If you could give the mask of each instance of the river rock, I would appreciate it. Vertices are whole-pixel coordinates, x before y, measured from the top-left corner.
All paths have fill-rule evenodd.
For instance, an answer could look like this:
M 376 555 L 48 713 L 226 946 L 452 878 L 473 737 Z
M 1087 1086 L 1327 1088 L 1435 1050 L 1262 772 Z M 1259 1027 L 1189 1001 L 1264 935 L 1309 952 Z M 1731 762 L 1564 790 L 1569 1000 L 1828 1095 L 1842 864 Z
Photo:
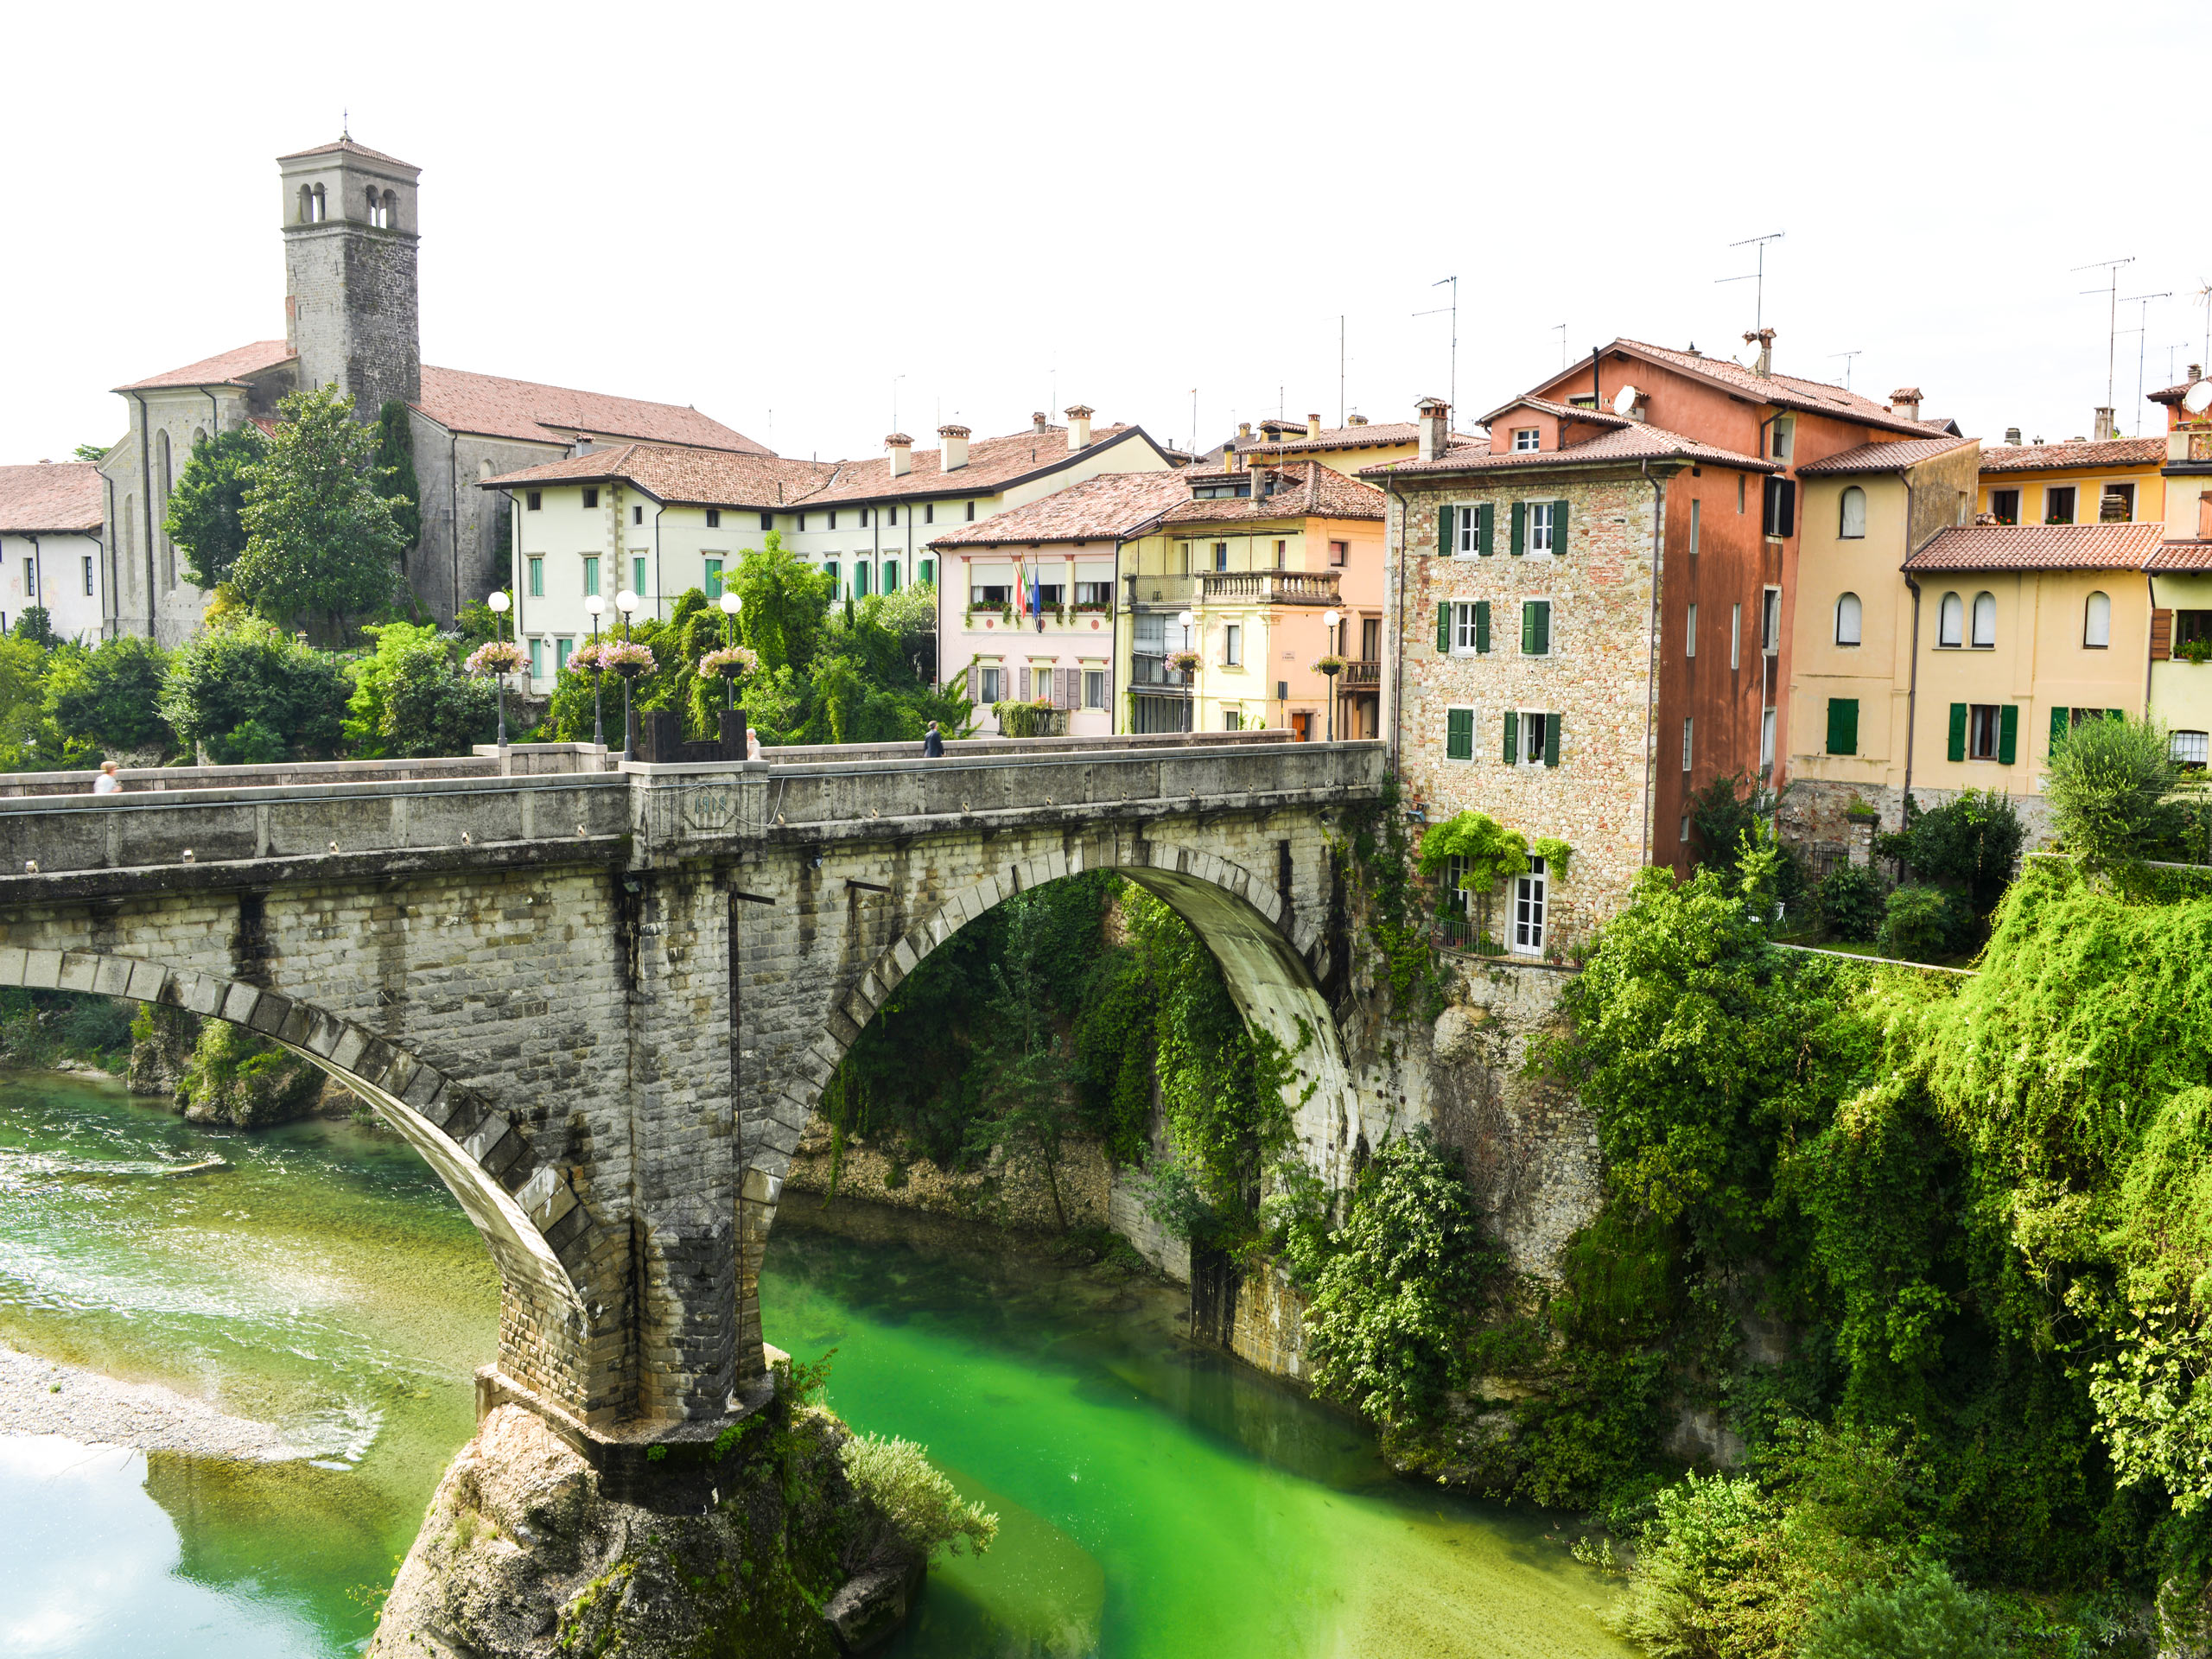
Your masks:
M 850 1582 L 840 1564 L 841 1547 L 871 1527 L 837 1458 L 847 1432 L 830 1413 L 774 1402 L 742 1443 L 710 1514 L 672 1516 L 607 1497 L 594 1469 L 524 1407 L 495 1408 L 446 1473 L 385 1605 L 369 1659 L 556 1659 L 556 1655 L 620 1653 L 629 1659 L 713 1654 L 719 1659 L 830 1659 L 879 1642 L 904 1619 L 918 1573 L 905 1560 Z
M 181 1008 L 159 1004 L 143 1006 L 132 1024 L 132 1041 L 126 1081 L 128 1090 L 134 1095 L 174 1097 L 183 1081 L 184 1074 L 200 1036 L 200 1019 Z

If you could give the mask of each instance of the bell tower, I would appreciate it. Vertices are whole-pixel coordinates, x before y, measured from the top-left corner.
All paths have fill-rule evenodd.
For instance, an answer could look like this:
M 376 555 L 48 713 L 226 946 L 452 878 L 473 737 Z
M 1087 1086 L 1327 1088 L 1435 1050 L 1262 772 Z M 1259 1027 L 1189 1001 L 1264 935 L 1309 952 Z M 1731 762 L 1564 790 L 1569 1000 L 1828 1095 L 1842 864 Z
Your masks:
M 372 423 L 386 400 L 415 401 L 420 395 L 417 168 L 342 137 L 335 142 L 279 158 L 286 271 L 286 339 L 296 353 L 301 385 L 335 385 L 352 402 L 358 419 Z

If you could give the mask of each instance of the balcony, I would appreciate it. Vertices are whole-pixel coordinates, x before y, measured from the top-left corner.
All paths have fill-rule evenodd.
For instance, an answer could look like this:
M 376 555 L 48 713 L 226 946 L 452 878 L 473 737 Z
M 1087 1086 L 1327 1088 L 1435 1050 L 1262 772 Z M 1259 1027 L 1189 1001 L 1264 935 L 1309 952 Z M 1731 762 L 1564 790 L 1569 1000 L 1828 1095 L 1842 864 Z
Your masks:
M 1344 692 L 1374 692 L 1379 690 L 1382 664 L 1378 660 L 1349 660 L 1340 677 L 1340 686 Z
M 1203 603 L 1332 605 L 1338 604 L 1339 573 L 1334 570 L 1303 571 L 1265 569 L 1248 572 L 1205 573 L 1198 577 Z
M 1165 657 L 1135 653 L 1131 659 L 1130 689 L 1150 695 L 1189 696 L 1192 683 L 1191 677 L 1166 666 Z
M 1179 610 L 1189 606 L 1196 595 L 1197 578 L 1192 575 L 1165 574 L 1134 575 L 1123 577 L 1128 607 L 1133 610 L 1147 609 Z

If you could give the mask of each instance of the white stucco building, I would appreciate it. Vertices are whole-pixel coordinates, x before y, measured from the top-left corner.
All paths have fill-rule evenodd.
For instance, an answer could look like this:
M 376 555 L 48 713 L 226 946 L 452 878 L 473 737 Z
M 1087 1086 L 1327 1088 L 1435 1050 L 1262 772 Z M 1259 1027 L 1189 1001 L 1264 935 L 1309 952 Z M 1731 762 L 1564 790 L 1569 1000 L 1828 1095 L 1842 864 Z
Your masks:
M 94 643 L 101 637 L 104 567 L 102 484 L 96 464 L 75 461 L 0 467 L 0 632 L 14 626 L 26 607 L 44 604 L 55 635 Z

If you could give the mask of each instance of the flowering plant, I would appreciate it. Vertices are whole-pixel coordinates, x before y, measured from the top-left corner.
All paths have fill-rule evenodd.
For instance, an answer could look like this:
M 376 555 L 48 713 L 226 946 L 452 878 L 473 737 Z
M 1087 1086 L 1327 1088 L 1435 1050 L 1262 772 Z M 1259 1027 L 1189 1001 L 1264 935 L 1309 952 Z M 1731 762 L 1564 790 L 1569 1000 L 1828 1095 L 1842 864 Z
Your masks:
M 1346 665 L 1346 661 L 1342 656 L 1332 653 L 1325 653 L 1317 659 L 1313 665 L 1314 671 L 1331 676 L 1343 671 Z
M 1186 674 L 1196 672 L 1200 666 L 1201 659 L 1198 652 L 1186 650 L 1173 653 L 1167 658 L 1168 667 Z
M 569 657 L 568 668 L 576 673 L 598 672 L 605 667 L 601 656 L 608 642 L 587 642 L 578 645 Z
M 655 670 L 658 664 L 649 647 L 637 641 L 609 641 L 601 645 L 599 654 L 601 665 L 626 679 L 633 679 Z
M 466 672 L 475 676 L 502 675 L 517 671 L 524 667 L 527 660 L 524 652 L 519 645 L 511 641 L 495 640 L 480 645 L 467 658 L 463 665 Z
M 748 647 L 735 645 L 718 648 L 705 654 L 698 662 L 698 673 L 703 677 L 735 680 L 748 678 L 758 671 L 760 664 L 757 653 Z

